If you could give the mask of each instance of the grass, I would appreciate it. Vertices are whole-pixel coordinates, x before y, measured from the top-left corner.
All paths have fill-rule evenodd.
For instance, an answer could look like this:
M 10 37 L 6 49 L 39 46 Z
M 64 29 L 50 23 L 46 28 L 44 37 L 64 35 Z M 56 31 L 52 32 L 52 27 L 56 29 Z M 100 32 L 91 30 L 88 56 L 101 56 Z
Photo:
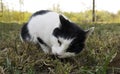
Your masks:
M 120 24 L 97 24 L 97 23 L 93 25 L 85 24 L 81 24 L 80 26 L 85 29 L 86 29 L 92 26 L 95 26 L 95 30 L 94 32 L 89 38 L 86 43 L 86 47 L 85 48 L 78 56 L 65 59 L 52 58 L 51 56 L 44 54 L 42 50 L 36 45 L 28 43 L 21 43 L 19 36 L 21 25 L 20 25 L 16 23 L 0 23 L 0 74 L 115 74 L 120 73 L 120 65 L 119 67 L 109 66 L 110 62 L 112 58 L 116 52 L 120 52 L 120 29 Z

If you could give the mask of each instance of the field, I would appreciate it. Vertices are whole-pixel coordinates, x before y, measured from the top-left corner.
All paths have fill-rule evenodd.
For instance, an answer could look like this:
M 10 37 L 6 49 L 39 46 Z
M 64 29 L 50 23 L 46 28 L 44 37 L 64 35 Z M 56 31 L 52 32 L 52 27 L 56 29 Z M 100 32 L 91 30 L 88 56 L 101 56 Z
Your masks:
M 84 50 L 78 55 L 75 57 L 68 58 L 64 59 L 59 59 L 55 57 L 54 58 L 50 56 L 43 53 L 43 52 L 38 45 L 36 45 L 28 43 L 22 43 L 20 40 L 19 35 L 20 29 L 22 25 L 15 23 L 0 23 L 0 74 L 116 74 L 120 73 L 120 24 L 101 24 L 103 23 L 97 24 L 98 23 L 90 24 L 80 24 L 81 27 L 85 29 L 86 29 L 93 26 L 95 27 L 95 31 L 94 32 L 89 38 L 86 42 L 86 46 Z

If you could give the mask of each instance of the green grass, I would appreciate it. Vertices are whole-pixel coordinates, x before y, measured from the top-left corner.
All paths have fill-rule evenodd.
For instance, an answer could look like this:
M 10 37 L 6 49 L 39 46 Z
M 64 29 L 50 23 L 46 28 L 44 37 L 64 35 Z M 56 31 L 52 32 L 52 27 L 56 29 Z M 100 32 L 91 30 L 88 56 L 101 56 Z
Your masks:
M 96 74 L 111 74 L 109 70 L 115 74 L 120 70 L 120 67 L 109 67 L 109 63 L 112 58 L 112 57 L 116 52 L 120 52 L 119 50 L 120 48 L 120 24 L 93 24 L 95 25 L 87 24 L 81 24 L 80 26 L 85 29 L 86 29 L 92 26 L 95 26 L 95 30 L 94 32 L 89 38 L 86 42 L 86 46 L 85 48 L 78 56 L 65 59 L 52 58 L 51 56 L 44 54 L 42 50 L 36 45 L 28 43 L 21 43 L 19 36 L 19 34 L 21 26 L 15 23 L 0 23 L 0 74 L 42 74 Z M 118 62 L 120 62 L 119 60 Z

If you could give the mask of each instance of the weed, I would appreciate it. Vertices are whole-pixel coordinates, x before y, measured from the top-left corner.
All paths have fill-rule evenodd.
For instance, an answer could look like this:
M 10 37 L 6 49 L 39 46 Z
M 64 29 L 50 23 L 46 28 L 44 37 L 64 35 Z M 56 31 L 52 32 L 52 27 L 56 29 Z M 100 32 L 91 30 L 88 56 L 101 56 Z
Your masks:
M 37 45 L 29 43 L 22 43 L 19 37 L 19 34 L 21 26 L 15 23 L 10 24 L 8 23 L 0 23 L 0 73 L 3 74 L 112 74 L 120 73 L 119 70 L 120 70 L 120 66 L 118 67 L 113 67 L 109 66 L 109 64 L 113 57 L 117 52 L 120 52 L 119 50 L 120 46 L 119 44 L 120 42 L 120 24 L 99 24 L 93 25 L 81 24 L 81 27 L 87 29 L 88 27 L 95 26 L 95 30 L 94 32 L 89 38 L 86 42 L 86 46 L 84 50 L 81 53 L 75 57 L 73 57 L 65 59 L 51 58 L 52 57 L 43 53 L 43 52 Z M 119 60 L 118 62 L 120 62 Z

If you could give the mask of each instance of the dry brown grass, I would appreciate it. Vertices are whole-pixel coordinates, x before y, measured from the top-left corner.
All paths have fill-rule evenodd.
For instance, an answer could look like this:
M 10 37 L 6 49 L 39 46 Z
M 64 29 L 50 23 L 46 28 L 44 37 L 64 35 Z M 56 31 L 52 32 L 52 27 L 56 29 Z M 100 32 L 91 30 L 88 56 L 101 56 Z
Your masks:
M 80 25 L 84 28 L 90 27 L 91 26 L 95 26 L 95 32 L 90 37 L 86 43 L 87 44 L 86 47 L 78 56 L 65 59 L 59 59 L 55 57 L 54 58 L 51 56 L 44 54 L 42 50 L 36 45 L 28 43 L 21 43 L 19 36 L 19 33 L 21 25 L 16 24 L 12 23 L 13 24 L 0 23 L 0 74 L 96 74 L 106 74 L 111 73 L 113 74 L 120 73 L 120 66 L 116 65 L 118 66 L 113 65 L 109 66 L 109 62 L 110 62 L 113 56 L 116 52 L 120 52 L 120 24 L 105 24 L 87 25 Z M 114 61 L 112 61 L 111 64 L 116 64 L 120 62 L 120 60 Z M 118 59 L 120 59 L 119 56 L 118 54 Z M 111 72 L 107 71 L 110 69 Z

